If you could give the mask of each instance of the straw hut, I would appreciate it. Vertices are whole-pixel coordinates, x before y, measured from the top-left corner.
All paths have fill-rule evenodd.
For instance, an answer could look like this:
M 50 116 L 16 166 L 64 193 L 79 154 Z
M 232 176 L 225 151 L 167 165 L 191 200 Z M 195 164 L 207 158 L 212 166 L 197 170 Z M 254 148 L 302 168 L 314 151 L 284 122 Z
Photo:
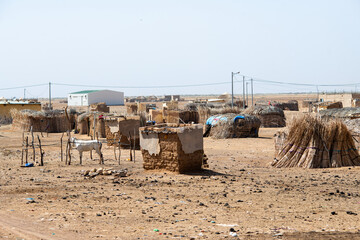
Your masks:
M 211 116 L 218 115 L 226 114 L 231 113 L 240 114 L 242 110 L 243 109 L 241 109 L 237 107 L 232 108 L 230 107 L 216 107 L 212 105 L 206 104 L 208 105 L 202 105 L 198 106 L 199 118 L 199 123 L 205 124 L 206 122 Z
M 333 109 L 329 109 L 320 111 L 319 114 L 321 117 L 322 118 L 329 119 L 334 118 L 347 119 L 351 119 L 360 118 L 360 108 L 337 108 Z
M 261 123 L 260 119 L 255 116 L 244 114 L 238 114 L 228 113 L 230 114 L 217 115 L 209 118 L 206 123 L 206 131 L 204 136 L 210 136 L 214 138 L 233 138 L 254 137 L 258 137 L 258 134 Z
M 27 110 L 23 110 L 19 111 L 15 109 L 11 109 L 11 116 L 13 120 L 12 125 L 12 129 L 19 129 L 23 131 L 30 131 L 31 127 L 34 132 L 43 132 L 56 133 L 68 131 L 70 127 L 69 122 L 66 117 L 65 112 L 62 110 L 40 111 Z
M 325 121 L 313 116 L 306 115 L 293 120 L 289 129 L 289 133 L 284 143 L 277 156 L 274 160 L 271 165 L 278 168 L 285 167 L 319 168 L 326 168 L 348 166 L 360 166 L 360 157 L 356 148 L 350 132 L 342 122 L 337 120 Z
M 295 100 L 291 100 L 287 102 L 277 102 L 271 103 L 271 105 L 282 109 L 283 110 L 295 111 L 299 111 L 298 103 L 299 102 Z
M 261 127 L 285 127 L 286 125 L 286 119 L 283 110 L 277 107 L 271 106 L 254 106 L 244 110 L 242 113 L 244 114 L 248 114 L 253 115 L 259 118 L 261 122 Z

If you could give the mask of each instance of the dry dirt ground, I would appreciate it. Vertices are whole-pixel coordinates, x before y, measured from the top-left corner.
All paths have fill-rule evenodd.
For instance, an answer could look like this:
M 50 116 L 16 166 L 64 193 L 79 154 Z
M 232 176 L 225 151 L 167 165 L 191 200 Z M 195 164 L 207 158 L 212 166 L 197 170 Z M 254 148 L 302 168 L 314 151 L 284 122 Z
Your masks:
M 92 161 L 88 153 L 84 154 L 83 166 L 79 166 L 79 154 L 73 150 L 72 166 L 65 166 L 60 157 L 60 134 L 50 134 L 41 138 L 45 154 L 45 165 L 27 168 L 20 167 L 21 153 L 21 132 L 13 131 L 9 125 L 0 126 L 0 239 L 351 239 L 360 239 L 360 167 L 352 167 L 329 169 L 278 169 L 268 166 L 274 156 L 274 144 L 272 135 L 280 129 L 270 128 L 260 128 L 260 138 L 252 138 L 216 140 L 209 138 L 204 139 L 205 152 L 208 156 L 210 168 L 197 174 L 180 175 L 168 172 L 146 171 L 142 170 L 142 160 L 140 151 L 136 151 L 136 162 L 129 162 L 129 150 L 122 150 L 120 167 L 114 159 L 113 149 L 104 145 L 105 168 L 128 169 L 128 177 L 116 178 L 112 176 L 98 176 L 94 178 L 84 178 L 81 171 L 100 167 L 97 154 Z M 237 237 L 228 235 L 231 227 L 237 232 Z M 289 111 L 287 115 L 297 114 Z M 33 198 L 34 202 L 26 199 Z

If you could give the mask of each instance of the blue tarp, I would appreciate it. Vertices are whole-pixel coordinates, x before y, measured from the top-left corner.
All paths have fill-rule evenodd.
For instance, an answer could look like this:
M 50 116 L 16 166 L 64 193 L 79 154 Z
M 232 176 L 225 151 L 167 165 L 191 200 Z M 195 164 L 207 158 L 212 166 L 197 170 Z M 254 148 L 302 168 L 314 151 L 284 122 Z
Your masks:
M 228 117 L 221 115 L 215 115 L 217 116 L 212 116 L 207 119 L 206 124 L 207 125 L 215 126 L 218 122 L 223 121 L 224 121 L 224 122 L 228 120 Z M 242 115 L 239 115 L 235 116 L 233 120 L 234 122 L 238 119 L 242 119 L 246 118 Z

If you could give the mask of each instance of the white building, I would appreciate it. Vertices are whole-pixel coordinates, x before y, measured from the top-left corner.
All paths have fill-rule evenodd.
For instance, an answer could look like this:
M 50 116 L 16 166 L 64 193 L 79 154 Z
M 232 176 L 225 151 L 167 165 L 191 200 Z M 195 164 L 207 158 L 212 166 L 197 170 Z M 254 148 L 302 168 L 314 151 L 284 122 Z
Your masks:
M 68 106 L 88 106 L 92 104 L 103 102 L 105 102 L 107 106 L 114 105 L 124 105 L 124 93 L 122 92 L 107 90 L 87 90 L 85 91 L 74 92 L 69 94 L 68 95 Z

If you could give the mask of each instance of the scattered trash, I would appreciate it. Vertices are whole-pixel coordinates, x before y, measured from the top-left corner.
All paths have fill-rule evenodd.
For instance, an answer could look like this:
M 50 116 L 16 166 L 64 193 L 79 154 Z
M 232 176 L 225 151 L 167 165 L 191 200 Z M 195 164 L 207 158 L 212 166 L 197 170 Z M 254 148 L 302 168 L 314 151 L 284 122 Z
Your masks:
M 155 232 L 159 232 L 159 230 L 157 229 L 152 230 Z
M 347 211 L 346 213 L 350 215 L 356 215 L 358 214 L 351 211 Z
M 25 167 L 34 167 L 34 163 L 27 163 L 26 162 Z
M 117 170 L 98 168 L 100 169 L 93 168 L 95 169 L 87 170 L 82 170 L 82 174 L 86 177 L 92 178 L 97 176 L 100 175 L 113 175 L 117 177 L 126 177 L 127 175 L 127 169 Z
M 237 236 L 237 233 L 235 232 L 230 232 L 229 235 L 235 237 Z
M 215 221 L 211 221 L 211 223 L 215 223 Z
M 35 202 L 34 198 L 26 198 L 27 201 L 28 199 L 27 204 L 30 203 L 35 203 Z

